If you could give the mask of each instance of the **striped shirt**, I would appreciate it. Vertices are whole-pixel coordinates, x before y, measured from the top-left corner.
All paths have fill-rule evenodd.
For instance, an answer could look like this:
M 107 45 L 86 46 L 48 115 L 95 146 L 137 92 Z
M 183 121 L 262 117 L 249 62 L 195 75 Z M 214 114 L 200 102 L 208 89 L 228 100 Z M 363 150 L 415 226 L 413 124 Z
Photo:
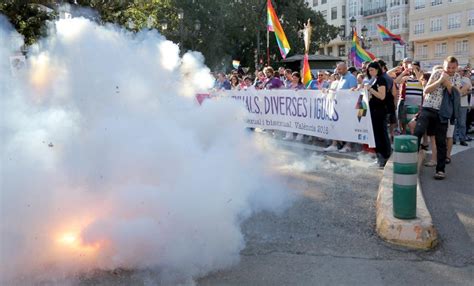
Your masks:
M 400 100 L 406 100 L 412 104 L 416 103 L 416 105 L 421 105 L 422 101 L 423 91 L 423 87 L 421 83 L 418 79 L 410 77 L 406 81 L 402 86 L 401 97 L 400 95 Z

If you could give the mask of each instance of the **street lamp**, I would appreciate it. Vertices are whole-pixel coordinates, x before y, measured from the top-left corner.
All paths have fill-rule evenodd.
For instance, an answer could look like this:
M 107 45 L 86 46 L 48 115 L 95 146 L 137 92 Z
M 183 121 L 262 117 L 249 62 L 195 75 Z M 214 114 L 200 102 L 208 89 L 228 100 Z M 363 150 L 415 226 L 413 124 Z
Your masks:
M 353 31 L 355 29 L 356 25 L 356 20 L 354 16 L 352 16 L 349 22 L 350 22 L 351 31 Z
M 160 26 L 162 31 L 166 31 L 168 27 L 168 22 L 165 20 L 161 20 L 160 22 Z
M 183 9 L 179 8 L 181 9 L 178 9 L 178 11 L 177 15 L 179 20 L 185 19 L 184 18 L 184 13 Z
M 150 29 L 153 27 L 154 23 L 154 18 L 150 15 L 147 19 L 147 28 Z
M 194 28 L 197 33 L 200 29 L 201 27 L 201 22 L 197 19 L 196 21 L 195 19 Z
M 135 28 L 135 24 L 133 20 L 130 18 L 128 18 L 127 23 L 128 28 L 131 30 L 133 30 Z
M 363 38 L 364 36 L 364 39 L 367 35 L 367 32 L 368 30 L 366 26 L 364 25 L 361 30 L 361 34 Z
M 349 22 L 351 29 L 350 35 L 346 36 L 346 30 L 344 25 L 339 26 L 339 35 L 341 39 L 341 40 L 345 41 L 350 42 L 353 40 L 354 32 L 356 31 L 356 27 L 357 21 L 354 16 L 352 16 L 349 21 Z M 372 46 L 372 39 L 369 37 L 367 37 L 368 28 L 364 25 L 361 29 L 361 34 L 358 38 L 363 49 L 370 49 Z

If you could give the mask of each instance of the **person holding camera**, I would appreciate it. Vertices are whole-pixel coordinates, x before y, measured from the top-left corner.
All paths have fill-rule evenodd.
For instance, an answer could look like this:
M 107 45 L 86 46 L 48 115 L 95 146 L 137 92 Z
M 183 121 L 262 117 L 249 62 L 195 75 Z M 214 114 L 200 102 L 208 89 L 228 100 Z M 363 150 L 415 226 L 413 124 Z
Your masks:
M 445 169 L 447 154 L 447 132 L 449 120 L 447 122 L 443 121 L 440 115 L 440 110 L 445 89 L 451 97 L 454 88 L 459 92 L 461 85 L 461 76 L 456 72 L 458 67 L 458 62 L 456 58 L 451 55 L 444 60 L 443 69 L 436 70 L 431 76 L 425 88 L 424 92 L 425 94 L 422 109 L 415 128 L 415 134 L 418 138 L 418 142 L 420 142 L 421 138 L 428 128 L 429 129 L 434 130 L 437 153 L 436 171 L 435 172 L 434 178 L 440 180 L 445 179 Z

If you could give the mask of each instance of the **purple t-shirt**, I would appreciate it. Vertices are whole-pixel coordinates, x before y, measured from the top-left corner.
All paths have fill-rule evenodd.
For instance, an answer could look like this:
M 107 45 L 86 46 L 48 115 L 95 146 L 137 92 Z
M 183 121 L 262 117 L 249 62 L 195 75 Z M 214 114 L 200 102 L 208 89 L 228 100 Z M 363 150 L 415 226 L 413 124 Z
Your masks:
M 265 82 L 264 90 L 265 89 L 278 89 L 282 87 L 283 85 L 283 83 L 279 78 L 273 77 L 269 79 Z

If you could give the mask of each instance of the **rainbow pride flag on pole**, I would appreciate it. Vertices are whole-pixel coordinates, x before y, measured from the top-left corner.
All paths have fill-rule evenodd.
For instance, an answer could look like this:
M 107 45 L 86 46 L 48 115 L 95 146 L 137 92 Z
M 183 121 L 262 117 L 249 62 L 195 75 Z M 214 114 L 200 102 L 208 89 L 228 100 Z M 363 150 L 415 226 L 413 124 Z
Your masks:
M 400 45 L 405 45 L 406 43 L 402 40 L 400 35 L 396 35 L 392 33 L 385 27 L 383 25 L 377 24 L 377 29 L 381 36 L 381 38 L 383 42 L 392 41 L 396 42 Z
M 354 29 L 352 44 L 351 51 L 351 58 L 353 62 L 355 67 L 361 67 L 363 62 L 366 61 L 371 61 L 375 59 L 376 58 L 373 54 L 362 48 L 362 47 L 359 42 L 359 39 L 357 35 L 357 33 Z
M 275 36 L 283 59 L 285 59 L 290 50 L 290 47 L 288 41 L 275 11 L 272 5 L 271 0 L 267 0 L 267 13 L 268 17 L 267 24 L 267 30 L 275 33 Z
M 304 57 L 303 70 L 303 75 L 302 80 L 305 87 L 306 88 L 308 88 L 312 81 L 312 77 L 309 63 L 308 54 L 305 53 Z

